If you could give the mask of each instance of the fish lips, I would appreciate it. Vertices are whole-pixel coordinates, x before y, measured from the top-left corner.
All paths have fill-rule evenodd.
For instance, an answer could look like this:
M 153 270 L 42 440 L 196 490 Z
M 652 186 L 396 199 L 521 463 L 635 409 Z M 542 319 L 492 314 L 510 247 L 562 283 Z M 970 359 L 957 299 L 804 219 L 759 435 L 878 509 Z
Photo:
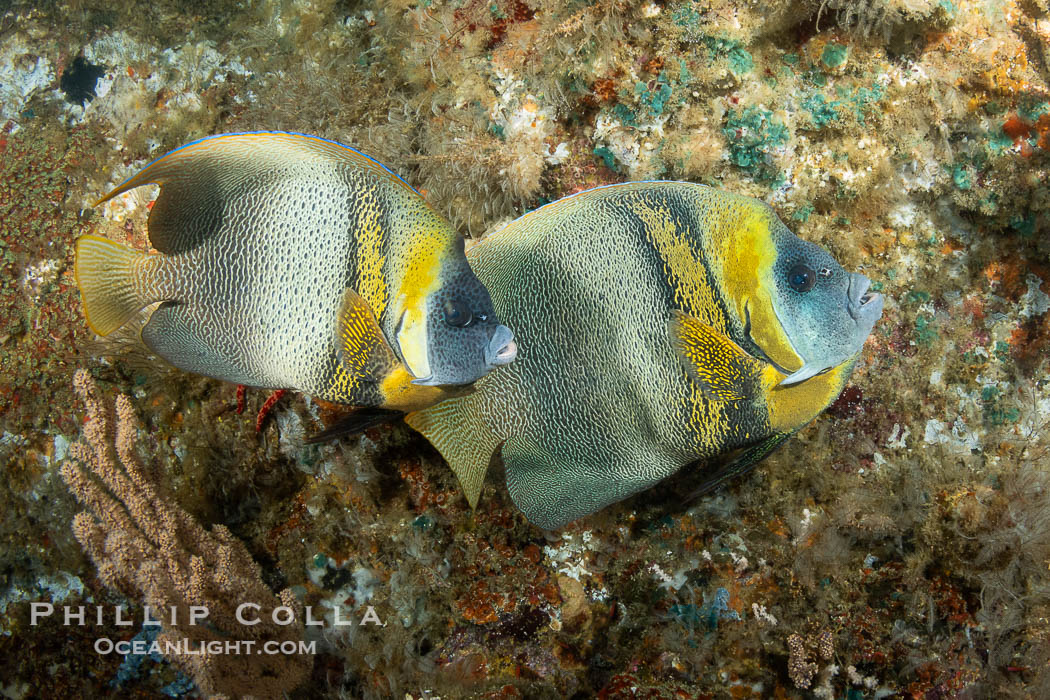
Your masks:
M 868 331 L 881 316 L 884 301 L 881 294 L 870 292 L 871 281 L 864 275 L 859 273 L 850 273 L 849 284 L 847 292 L 847 311 L 858 325 L 868 325 Z
M 485 362 L 490 369 L 509 364 L 515 360 L 517 356 L 518 348 L 512 332 L 507 326 L 499 325 L 495 330 L 485 351 Z

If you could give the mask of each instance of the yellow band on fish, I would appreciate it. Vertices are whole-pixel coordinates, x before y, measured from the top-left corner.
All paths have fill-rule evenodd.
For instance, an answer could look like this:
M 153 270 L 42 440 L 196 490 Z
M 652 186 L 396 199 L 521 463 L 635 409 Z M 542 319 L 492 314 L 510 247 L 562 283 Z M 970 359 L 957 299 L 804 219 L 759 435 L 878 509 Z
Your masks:
M 784 369 L 793 372 L 802 367 L 803 361 L 791 344 L 773 307 L 773 269 L 777 254 L 769 229 L 768 215 L 749 213 L 739 223 L 739 229 L 726 239 L 722 271 L 729 298 L 736 301 L 738 318 L 750 322 L 750 337 L 768 358 Z

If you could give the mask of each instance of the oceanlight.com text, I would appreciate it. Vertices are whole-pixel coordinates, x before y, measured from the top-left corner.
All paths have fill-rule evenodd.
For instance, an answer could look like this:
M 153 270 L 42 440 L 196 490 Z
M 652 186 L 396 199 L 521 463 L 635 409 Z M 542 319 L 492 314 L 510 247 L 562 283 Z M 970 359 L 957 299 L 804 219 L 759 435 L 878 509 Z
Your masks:
M 192 640 L 188 638 L 159 640 L 114 640 L 104 637 L 96 640 L 94 647 L 97 654 L 104 655 L 114 653 L 129 655 L 161 654 L 169 657 L 177 655 L 247 655 L 251 654 L 282 655 L 307 654 L 312 655 L 316 653 L 316 641 L 268 641 L 260 642 L 256 640 Z

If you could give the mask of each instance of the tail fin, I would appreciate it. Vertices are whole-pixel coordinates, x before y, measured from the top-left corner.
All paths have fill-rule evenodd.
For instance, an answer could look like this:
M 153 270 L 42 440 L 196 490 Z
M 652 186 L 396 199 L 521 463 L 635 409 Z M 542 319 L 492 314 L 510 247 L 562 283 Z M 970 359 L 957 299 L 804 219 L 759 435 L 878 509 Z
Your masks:
M 83 299 L 85 317 L 91 330 L 100 336 L 107 336 L 125 323 L 135 314 L 152 301 L 145 294 L 134 273 L 134 263 L 150 256 L 123 245 L 95 235 L 85 235 L 77 240 L 74 268 L 75 277 Z

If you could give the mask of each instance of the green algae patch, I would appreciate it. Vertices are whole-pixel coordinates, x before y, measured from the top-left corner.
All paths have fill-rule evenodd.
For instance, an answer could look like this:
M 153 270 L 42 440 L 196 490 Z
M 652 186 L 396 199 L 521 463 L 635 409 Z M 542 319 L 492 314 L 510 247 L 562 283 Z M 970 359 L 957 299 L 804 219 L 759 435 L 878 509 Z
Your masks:
M 841 101 L 834 100 L 829 102 L 823 94 L 817 93 L 812 93 L 803 100 L 802 107 L 809 113 L 810 119 L 815 128 L 820 129 L 828 126 L 840 120 L 840 109 L 842 105 Z
M 752 55 L 740 46 L 736 46 L 730 50 L 728 56 L 729 68 L 734 74 L 739 76 L 751 72 L 754 67 L 754 61 Z
M 727 113 L 725 126 L 722 131 L 728 143 L 730 160 L 734 164 L 743 169 L 760 182 L 774 182 L 780 177 L 780 172 L 772 162 L 772 151 L 788 143 L 789 133 L 787 127 L 780 121 L 774 117 L 770 110 L 756 106 L 750 106 Z
M 617 171 L 617 165 L 615 156 L 611 150 L 607 147 L 602 146 L 594 149 L 593 153 L 600 158 L 606 167 L 613 171 Z
M 797 221 L 804 224 L 810 217 L 814 213 L 815 209 L 812 203 L 807 203 L 800 207 L 793 213 L 791 217 L 793 221 Z
M 837 69 L 842 67 L 846 64 L 848 57 L 848 47 L 844 45 L 835 43 L 828 43 L 825 47 L 821 55 L 821 63 L 829 69 Z
M 1029 123 L 1033 123 L 1039 120 L 1039 118 L 1045 114 L 1050 113 L 1050 102 L 1029 99 L 1022 101 L 1018 108 L 1018 115 L 1025 121 Z
M 957 164 L 952 169 L 951 174 L 954 185 L 960 190 L 966 191 L 971 189 L 973 185 L 973 176 L 970 168 L 962 164 Z

